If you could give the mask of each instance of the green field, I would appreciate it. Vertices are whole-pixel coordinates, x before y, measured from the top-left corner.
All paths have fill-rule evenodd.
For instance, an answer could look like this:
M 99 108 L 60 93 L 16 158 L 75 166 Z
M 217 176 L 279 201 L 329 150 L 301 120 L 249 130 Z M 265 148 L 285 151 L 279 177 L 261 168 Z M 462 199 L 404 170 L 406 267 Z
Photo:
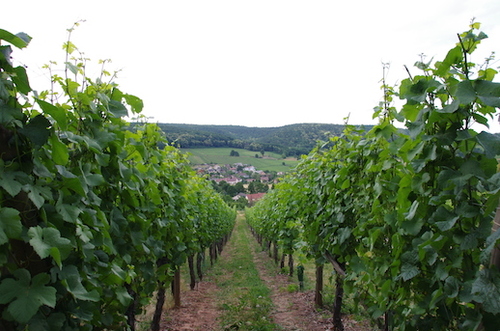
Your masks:
M 258 152 L 241 149 L 231 148 L 192 148 L 188 149 L 181 149 L 181 151 L 189 154 L 189 160 L 194 164 L 230 164 L 239 163 L 252 165 L 258 170 L 280 171 L 284 172 L 292 170 L 297 165 L 299 161 L 294 158 L 283 159 L 279 154 L 269 152 L 265 152 L 264 157 Z M 229 156 L 232 149 L 239 153 L 240 157 Z M 254 157 L 258 154 L 259 158 Z

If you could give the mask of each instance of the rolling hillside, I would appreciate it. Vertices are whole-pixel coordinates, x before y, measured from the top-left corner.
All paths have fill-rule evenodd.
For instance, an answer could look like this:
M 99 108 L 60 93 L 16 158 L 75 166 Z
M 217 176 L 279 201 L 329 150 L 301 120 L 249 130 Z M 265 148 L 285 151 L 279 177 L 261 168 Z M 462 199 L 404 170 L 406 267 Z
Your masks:
M 219 125 L 170 124 L 162 123 L 158 124 L 165 133 L 168 140 L 182 148 L 220 147 L 239 148 L 258 152 L 262 151 L 278 153 L 284 156 L 299 156 L 303 154 L 308 154 L 311 149 L 315 146 L 318 140 L 327 140 L 329 135 L 339 135 L 344 129 L 344 125 L 330 124 L 296 124 L 279 127 L 272 127 L 268 128 L 237 126 Z M 372 126 L 365 126 L 368 129 Z

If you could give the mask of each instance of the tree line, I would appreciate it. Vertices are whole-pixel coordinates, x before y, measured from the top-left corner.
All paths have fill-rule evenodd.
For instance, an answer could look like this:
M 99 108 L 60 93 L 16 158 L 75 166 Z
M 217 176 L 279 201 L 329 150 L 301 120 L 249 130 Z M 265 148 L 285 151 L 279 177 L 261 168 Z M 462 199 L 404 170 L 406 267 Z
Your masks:
M 209 147 L 226 147 L 244 149 L 259 152 L 264 151 L 277 153 L 285 156 L 300 157 L 300 155 L 307 155 L 316 144 L 318 140 L 328 140 L 329 136 L 337 135 L 341 134 L 344 125 L 328 124 L 294 124 L 281 127 L 267 128 L 262 128 L 238 126 L 208 125 L 174 124 L 159 123 L 158 125 L 164 132 L 168 141 L 182 148 Z M 366 129 L 371 128 L 368 125 Z

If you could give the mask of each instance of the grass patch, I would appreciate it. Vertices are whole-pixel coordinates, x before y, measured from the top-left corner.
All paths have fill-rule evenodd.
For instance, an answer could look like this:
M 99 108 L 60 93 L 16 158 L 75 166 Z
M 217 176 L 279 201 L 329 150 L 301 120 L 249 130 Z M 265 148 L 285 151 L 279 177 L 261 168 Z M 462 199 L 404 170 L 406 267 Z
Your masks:
M 219 289 L 218 294 L 218 304 L 222 312 L 219 320 L 223 330 L 276 330 L 278 327 L 270 320 L 269 316 L 273 305 L 270 296 L 270 290 L 262 281 L 254 264 L 250 240 L 253 240 L 244 222 L 238 217 L 231 240 L 226 247 L 227 258 L 220 258 L 214 266 L 209 276 L 214 279 Z
M 297 267 L 300 259 L 298 254 L 294 254 L 294 275 L 289 278 L 293 283 L 281 288 L 280 291 L 292 293 L 298 291 L 306 291 L 315 290 L 316 282 L 316 267 L 313 259 L 302 259 L 304 270 L 304 276 L 303 289 L 301 290 L 300 287 L 297 275 Z M 328 262 L 324 264 L 323 273 L 323 299 L 324 309 L 327 314 L 330 314 L 329 311 L 333 310 L 333 306 L 335 297 L 335 283 L 336 275 L 333 266 Z M 369 319 L 369 317 L 365 311 L 356 304 L 353 295 L 345 295 L 343 300 L 342 313 L 345 314 L 352 315 L 354 319 L 363 320 Z M 289 274 L 288 259 L 288 255 L 285 260 L 285 266 L 281 268 L 273 263 L 271 258 L 269 258 L 268 270 L 287 275 Z M 282 252 L 280 248 L 279 255 L 281 257 Z M 261 250 L 265 250 L 262 246 Z
M 270 152 L 265 152 L 264 157 L 258 152 L 232 148 L 192 148 L 188 149 L 181 149 L 182 151 L 190 154 L 188 158 L 192 164 L 229 164 L 240 163 L 253 165 L 257 170 L 281 171 L 285 172 L 293 169 L 299 162 L 299 161 L 294 158 L 290 158 L 284 159 L 278 154 Z M 239 153 L 240 157 L 229 156 L 232 149 Z M 259 158 L 254 157 L 257 154 Z

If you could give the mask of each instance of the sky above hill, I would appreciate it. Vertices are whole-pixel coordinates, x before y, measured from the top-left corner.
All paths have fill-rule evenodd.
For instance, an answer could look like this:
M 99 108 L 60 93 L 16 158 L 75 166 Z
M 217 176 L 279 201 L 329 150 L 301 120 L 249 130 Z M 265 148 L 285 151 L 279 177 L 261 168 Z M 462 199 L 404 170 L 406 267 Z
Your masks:
M 418 71 L 413 66 L 423 52 L 427 59 L 441 60 L 457 41 L 457 33 L 467 30 L 472 17 L 482 24 L 482 30 L 491 37 L 484 41 L 472 61 L 480 64 L 493 51 L 500 51 L 500 0 L 422 0 L 417 2 L 404 0 L 354 1 L 306 0 L 184 0 L 180 1 L 74 0 L 16 0 L 3 4 L 0 28 L 14 33 L 25 32 L 33 37 L 30 47 L 22 51 L 16 50 L 13 55 L 17 61 L 28 66 L 28 74 L 35 89 L 41 90 L 50 88 L 49 73 L 41 67 L 52 60 L 62 64 L 64 60 L 63 43 L 67 38 L 67 30 L 75 21 L 86 20 L 72 34 L 72 40 L 91 60 L 89 66 L 99 70 L 98 59 L 112 59 L 106 70 L 120 70 L 116 81 L 124 92 L 136 95 L 145 101 L 144 115 L 152 122 L 239 125 L 265 127 L 301 123 L 325 123 L 342 124 L 348 115 L 350 124 L 374 124 L 372 117 L 373 109 L 381 100 L 382 63 L 391 63 L 386 82 L 394 86 L 407 77 L 404 65 L 408 66 L 413 75 Z M 493 131 L 500 132 L 496 119 L 492 124 Z M 500 67 L 500 62 L 495 60 L 493 67 Z

